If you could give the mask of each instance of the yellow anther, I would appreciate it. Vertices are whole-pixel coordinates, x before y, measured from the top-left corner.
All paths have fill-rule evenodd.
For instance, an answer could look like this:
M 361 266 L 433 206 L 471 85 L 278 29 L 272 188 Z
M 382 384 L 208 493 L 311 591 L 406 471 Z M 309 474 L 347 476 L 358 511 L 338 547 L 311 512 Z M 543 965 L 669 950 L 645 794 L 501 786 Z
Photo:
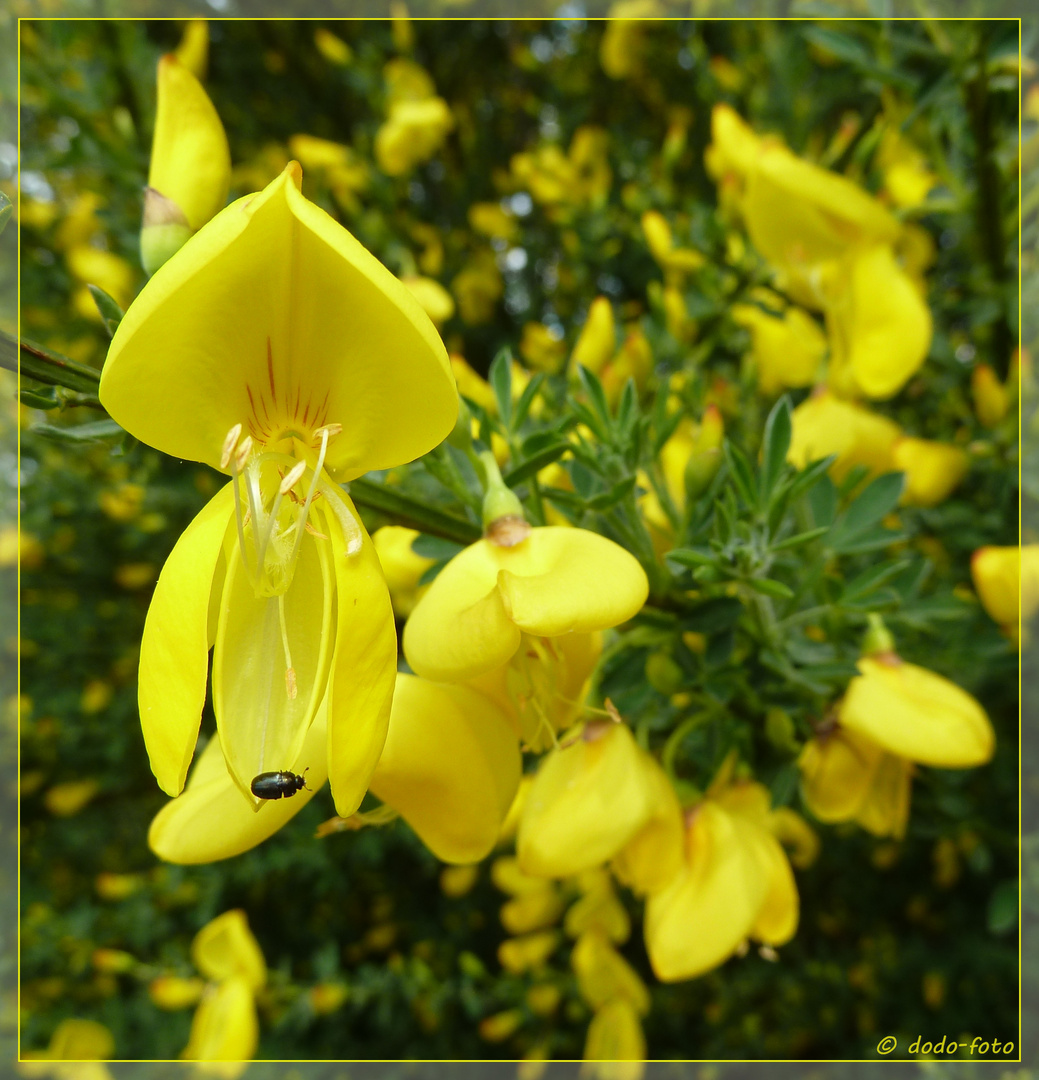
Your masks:
M 313 434 L 314 445 L 321 441 L 322 436 L 326 434 L 329 439 L 341 433 L 343 429 L 342 423 L 332 423 L 323 426 L 315 430 Z
M 242 431 L 242 426 L 239 422 L 231 428 L 225 438 L 220 461 L 220 468 L 225 469 L 228 465 L 237 445 L 240 436 Z
M 288 494 L 302 476 L 306 468 L 306 463 L 300 460 L 282 480 L 279 489 L 280 494 L 284 496 Z
M 239 446 L 235 455 L 235 463 L 236 467 L 239 472 L 243 471 L 248 461 L 252 448 L 253 442 L 252 437 L 247 435 Z

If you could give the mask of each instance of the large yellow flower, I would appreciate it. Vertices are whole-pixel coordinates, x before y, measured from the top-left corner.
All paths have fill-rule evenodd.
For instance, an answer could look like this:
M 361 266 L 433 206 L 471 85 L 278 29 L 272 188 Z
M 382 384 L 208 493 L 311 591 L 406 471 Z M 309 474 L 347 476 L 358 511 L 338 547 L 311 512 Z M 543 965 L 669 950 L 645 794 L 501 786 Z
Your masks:
M 257 809 L 273 812 L 250 793 L 251 780 L 261 772 L 299 769 L 303 747 L 318 723 L 327 726 L 327 769 L 337 808 L 345 817 L 359 806 L 385 737 L 395 670 L 395 638 L 389 599 L 374 548 L 339 481 L 411 460 L 438 444 L 455 423 L 457 396 L 444 346 L 411 294 L 339 224 L 300 194 L 300 168 L 293 162 L 267 188 L 226 208 L 162 266 L 127 312 L 113 340 L 101 380 L 100 397 L 113 417 L 135 436 L 173 456 L 204 462 L 233 476 L 183 534 L 159 578 L 142 640 L 139 700 L 146 745 L 159 785 L 172 796 L 181 792 L 195 745 L 205 693 L 208 648 L 213 645 L 213 704 L 226 767 L 243 797 Z

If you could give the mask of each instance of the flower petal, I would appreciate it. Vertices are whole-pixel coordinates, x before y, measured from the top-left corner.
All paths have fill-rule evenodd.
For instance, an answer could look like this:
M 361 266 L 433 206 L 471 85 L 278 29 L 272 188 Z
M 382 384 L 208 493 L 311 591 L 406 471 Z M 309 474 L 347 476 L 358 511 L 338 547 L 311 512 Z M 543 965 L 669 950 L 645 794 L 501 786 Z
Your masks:
M 854 732 L 838 729 L 823 736 L 812 739 L 805 745 L 798 762 L 801 772 L 801 789 L 804 802 L 818 820 L 829 823 L 852 820 L 866 798 L 883 752 L 874 742 Z
M 734 816 L 707 799 L 698 807 L 686 837 L 687 856 L 685 867 L 663 890 L 648 897 L 644 922 L 646 944 L 653 970 L 660 981 L 671 982 L 692 978 L 720 965 L 750 933 L 769 889 L 754 852 L 744 841 Z
M 205 925 L 194 938 L 191 949 L 192 960 L 200 972 L 211 980 L 222 981 L 236 976 L 243 978 L 252 991 L 260 990 L 266 982 L 267 972 L 265 961 L 259 946 L 249 927 L 245 913 L 240 909 L 232 909 L 218 916 Z
M 225 204 L 230 183 L 231 161 L 227 138 L 217 112 L 201 84 L 192 72 L 173 55 L 167 54 L 159 60 L 157 82 L 157 111 L 148 179 L 149 186 L 174 202 L 184 215 L 192 230 L 197 230 L 214 216 Z
M 839 709 L 839 718 L 842 726 L 863 734 L 891 753 L 921 764 L 950 768 L 968 768 L 983 764 L 991 759 L 994 749 L 994 734 L 987 715 L 975 698 L 943 676 L 909 663 L 899 662 L 892 665 L 866 656 L 858 661 L 859 676 L 852 679 Z
M 208 667 L 208 618 L 214 573 L 233 512 L 232 485 L 227 485 L 204 507 L 181 536 L 163 568 L 147 614 L 141 646 L 138 699 L 142 728 L 151 766 L 161 788 L 173 797 L 181 792 L 197 739 L 202 711 L 205 702 Z
M 892 754 L 883 754 L 869 791 L 854 820 L 865 829 L 876 836 L 890 836 L 898 840 L 904 837 L 909 814 L 913 766 L 911 762 Z
M 251 799 L 250 783 L 259 773 L 284 770 L 296 759 L 328 687 L 331 661 L 335 542 L 305 535 L 289 589 L 279 596 L 256 596 L 238 546 L 231 549 L 219 616 L 213 663 L 213 703 L 221 745 L 230 771 L 246 797 Z M 315 508 L 311 511 L 316 520 L 322 511 Z
M 327 779 L 326 726 L 323 713 L 310 729 L 299 757 L 290 766 L 293 772 L 306 775 L 307 786 L 292 797 L 264 802 L 256 812 L 228 773 L 218 739 L 213 737 L 199 757 L 185 791 L 159 811 L 149 827 L 148 840 L 150 849 L 165 862 L 184 865 L 202 864 L 229 858 L 249 850 L 270 837 L 306 806 Z
M 235 977 L 209 987 L 193 1018 L 188 1045 L 181 1055 L 185 1060 L 246 1061 L 252 1058 L 258 1043 L 259 1030 L 252 990 L 244 978 Z
M 521 765 L 518 741 L 506 717 L 485 696 L 465 686 L 432 683 L 408 674 L 398 674 L 386 743 L 371 780 L 371 791 L 401 813 L 426 845 L 443 862 L 462 864 L 478 862 L 492 850 L 519 784 Z
M 361 803 L 385 742 L 396 674 L 397 640 L 390 598 L 375 549 L 350 499 L 324 486 L 324 506 L 319 508 L 320 529 L 331 537 L 336 585 L 336 640 L 327 699 L 328 721 L 328 771 L 337 813 L 344 818 L 353 814 Z M 344 533 L 361 539 L 360 547 L 353 551 L 354 538 L 348 547 Z
M 257 442 L 276 441 L 280 432 L 299 431 L 306 437 L 324 423 L 340 423 L 344 431 L 330 442 L 325 469 L 342 479 L 412 460 L 433 447 L 450 432 L 457 414 L 457 393 L 444 346 L 429 320 L 409 291 L 341 226 L 299 192 L 300 168 L 293 162 L 262 193 L 234 202 L 205 226 L 160 268 L 128 310 L 113 340 L 102 375 L 100 396 L 114 418 L 141 440 L 174 456 L 203 462 L 218 468 L 225 435 L 239 421 Z

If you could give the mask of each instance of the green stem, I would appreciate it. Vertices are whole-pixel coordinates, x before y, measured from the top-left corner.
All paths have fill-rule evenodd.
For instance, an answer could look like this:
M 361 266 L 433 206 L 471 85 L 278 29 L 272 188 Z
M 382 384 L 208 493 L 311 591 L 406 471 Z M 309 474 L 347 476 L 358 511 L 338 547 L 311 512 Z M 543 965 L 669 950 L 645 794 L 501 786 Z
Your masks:
M 483 532 L 479 525 L 449 513 L 435 509 L 427 504 L 386 486 L 363 478 L 357 478 L 349 482 L 348 490 L 352 500 L 358 505 L 386 514 L 393 518 L 394 523 L 406 526 L 427 534 L 467 545 L 479 540 Z
M 669 778 L 673 781 L 677 779 L 674 769 L 674 760 L 679 748 L 687 735 L 702 723 L 710 719 L 711 713 L 710 709 L 704 709 L 692 715 L 685 720 L 668 736 L 661 754 L 661 764 Z
M 100 379 L 99 371 L 43 347 L 24 338 L 19 341 L 8 333 L 0 332 L 0 366 L 48 385 L 64 386 L 74 391 L 96 397 Z

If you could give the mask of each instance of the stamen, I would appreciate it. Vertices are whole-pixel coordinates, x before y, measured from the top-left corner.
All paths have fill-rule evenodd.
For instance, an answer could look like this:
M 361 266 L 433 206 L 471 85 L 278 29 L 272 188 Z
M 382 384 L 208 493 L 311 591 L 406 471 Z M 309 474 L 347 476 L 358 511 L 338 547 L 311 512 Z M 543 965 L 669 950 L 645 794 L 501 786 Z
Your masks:
M 320 438 L 324 439 L 326 436 L 330 438 L 334 437 L 342 432 L 343 428 L 342 424 L 338 423 L 332 423 L 323 426 L 315 430 L 313 434 L 315 439 Z
M 220 466 L 223 470 L 227 468 L 236 447 L 242 431 L 242 426 L 239 422 L 231 428 L 225 438 L 220 459 Z
M 341 425 L 336 424 L 320 429 L 321 445 L 308 493 L 300 514 L 297 524 L 297 533 L 289 564 L 294 566 L 299 551 L 307 522 L 308 513 L 316 491 L 326 454 L 331 426 L 342 430 Z
M 247 435 L 239 446 L 235 455 L 235 462 L 239 471 L 244 471 L 252 449 L 253 441 L 251 436 Z
M 280 484 L 279 491 L 282 496 L 289 494 L 292 487 L 299 481 L 306 469 L 306 465 L 304 461 L 299 461 L 283 479 Z
M 246 557 L 244 530 L 244 518 L 239 483 L 239 472 L 236 459 L 232 466 L 232 478 L 237 531 L 243 564 L 248 568 L 248 561 Z
M 278 604 L 279 622 L 286 665 L 286 690 L 290 699 L 294 699 L 296 695 L 296 683 L 295 672 L 291 657 L 284 607 L 284 595 L 278 595 Z

